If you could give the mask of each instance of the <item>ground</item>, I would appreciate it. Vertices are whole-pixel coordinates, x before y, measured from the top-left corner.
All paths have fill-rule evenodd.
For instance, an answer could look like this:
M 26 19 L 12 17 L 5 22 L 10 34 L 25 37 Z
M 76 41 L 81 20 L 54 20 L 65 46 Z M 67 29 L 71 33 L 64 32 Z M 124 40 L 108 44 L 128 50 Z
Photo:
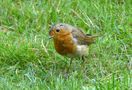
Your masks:
M 20 89 L 29 90 L 31 89 L 36 90 L 100 90 L 128 90 L 132 89 L 130 86 L 132 85 L 131 75 L 132 73 L 132 49 L 131 51 L 132 43 L 132 1 L 130 0 L 0 0 L 0 89 L 3 90 Z M 69 58 L 64 57 L 60 55 L 56 52 L 54 48 L 53 41 L 48 38 L 49 26 L 52 24 L 61 23 L 67 23 L 80 28 L 86 33 L 88 33 L 99 36 L 94 44 L 90 46 L 90 50 L 89 54 L 87 58 L 87 64 L 86 62 L 83 69 L 81 66 L 81 60 L 75 59 L 72 64 L 68 73 L 66 71 L 69 66 Z

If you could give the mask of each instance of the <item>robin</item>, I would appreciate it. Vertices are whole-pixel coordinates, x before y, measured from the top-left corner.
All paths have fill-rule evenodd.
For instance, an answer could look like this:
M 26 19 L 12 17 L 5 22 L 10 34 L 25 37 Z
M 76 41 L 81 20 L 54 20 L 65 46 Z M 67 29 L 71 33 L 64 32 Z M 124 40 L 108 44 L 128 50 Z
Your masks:
M 53 25 L 50 30 L 49 33 L 50 37 L 53 38 L 55 48 L 57 52 L 61 55 L 71 57 L 79 57 L 77 56 L 82 57 L 87 56 L 89 50 L 88 49 L 89 45 L 91 45 L 95 40 L 96 36 L 91 36 L 93 35 L 83 33 L 82 30 L 68 24 L 60 23 L 59 24 Z

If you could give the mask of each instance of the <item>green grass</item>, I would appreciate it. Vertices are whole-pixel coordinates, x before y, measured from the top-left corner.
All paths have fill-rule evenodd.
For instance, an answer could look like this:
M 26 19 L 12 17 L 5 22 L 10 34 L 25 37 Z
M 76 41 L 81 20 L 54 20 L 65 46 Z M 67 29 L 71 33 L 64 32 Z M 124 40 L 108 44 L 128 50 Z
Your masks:
M 131 51 L 132 43 L 132 0 L 0 0 L 0 90 L 15 90 L 13 89 L 28 90 L 32 89 L 35 90 L 128 90 L 132 89 L 130 86 L 132 85 L 132 49 Z M 65 73 L 69 65 L 69 59 L 59 55 L 55 50 L 53 45 L 53 41 L 48 39 L 49 25 L 59 23 L 61 22 L 70 24 L 79 27 L 83 29 L 85 33 L 89 33 L 101 36 L 97 38 L 96 43 L 90 46 L 90 53 L 85 64 L 85 68 L 81 68 L 81 60 L 74 60 L 70 69 L 69 73 Z

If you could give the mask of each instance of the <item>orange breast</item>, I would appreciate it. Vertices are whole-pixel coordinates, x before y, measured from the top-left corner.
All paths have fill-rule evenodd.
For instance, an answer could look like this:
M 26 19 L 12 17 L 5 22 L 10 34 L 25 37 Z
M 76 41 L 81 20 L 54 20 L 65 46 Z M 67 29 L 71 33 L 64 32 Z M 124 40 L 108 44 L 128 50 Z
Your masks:
M 70 55 L 68 54 L 73 55 L 76 53 L 76 46 L 72 39 L 71 34 L 66 34 L 68 35 L 59 35 L 55 38 L 54 39 L 54 45 L 57 52 L 62 55 Z

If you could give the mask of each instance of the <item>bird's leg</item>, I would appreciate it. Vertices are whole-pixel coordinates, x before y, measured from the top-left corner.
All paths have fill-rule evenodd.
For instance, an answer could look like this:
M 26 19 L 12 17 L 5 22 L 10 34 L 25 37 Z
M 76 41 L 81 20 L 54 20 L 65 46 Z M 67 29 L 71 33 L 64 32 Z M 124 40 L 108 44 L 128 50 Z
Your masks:
M 81 58 L 82 62 L 81 67 L 84 71 L 85 70 L 86 58 L 87 57 L 83 56 Z
M 69 66 L 67 70 L 68 73 L 70 68 L 71 67 L 72 61 L 74 59 L 70 58 L 70 61 Z
M 87 56 L 83 56 L 81 57 L 82 63 L 83 64 L 85 64 L 87 62 L 86 57 Z
M 83 63 L 85 63 L 85 56 L 82 56 Z

